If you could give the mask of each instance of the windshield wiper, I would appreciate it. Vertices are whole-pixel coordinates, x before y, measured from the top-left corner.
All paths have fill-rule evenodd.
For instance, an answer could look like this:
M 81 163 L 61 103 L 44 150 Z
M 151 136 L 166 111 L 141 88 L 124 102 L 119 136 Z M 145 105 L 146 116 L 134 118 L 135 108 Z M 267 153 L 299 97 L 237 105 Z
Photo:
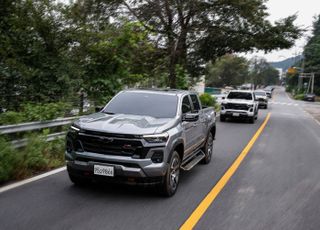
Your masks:
M 115 113 L 106 111 L 101 111 L 104 113 L 110 115 L 115 115 Z

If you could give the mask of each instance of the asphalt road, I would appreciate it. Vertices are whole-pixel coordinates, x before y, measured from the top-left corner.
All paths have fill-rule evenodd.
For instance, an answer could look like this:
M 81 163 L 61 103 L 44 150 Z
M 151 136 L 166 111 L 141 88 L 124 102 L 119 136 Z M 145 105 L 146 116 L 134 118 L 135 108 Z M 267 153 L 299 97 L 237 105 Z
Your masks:
M 280 88 L 275 93 L 274 101 L 270 105 L 268 110 L 260 110 L 258 121 L 254 124 L 235 122 L 217 123 L 217 138 L 215 145 L 214 161 L 207 165 L 196 166 L 192 171 L 183 173 L 178 191 L 173 198 L 166 198 L 160 197 L 151 189 L 124 186 L 104 185 L 95 185 L 85 188 L 79 188 L 71 184 L 65 171 L 19 187 L 0 194 L 0 229 L 76 229 L 177 229 L 188 219 L 190 215 L 228 169 L 262 124 L 268 112 L 272 113 L 271 117 L 265 129 L 238 169 L 196 225 L 195 229 L 298 229 L 320 229 L 320 127 L 308 114 L 303 111 L 301 104 L 295 105 Z

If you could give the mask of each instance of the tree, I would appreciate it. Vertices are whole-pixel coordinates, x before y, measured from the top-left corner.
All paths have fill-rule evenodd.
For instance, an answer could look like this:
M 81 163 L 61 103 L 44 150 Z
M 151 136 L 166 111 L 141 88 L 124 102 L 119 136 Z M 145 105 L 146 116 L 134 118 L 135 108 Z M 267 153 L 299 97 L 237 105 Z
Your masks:
M 277 70 L 273 67 L 263 58 L 253 58 L 251 61 L 251 66 L 250 77 L 251 81 L 255 86 L 260 85 L 273 85 L 278 83 L 279 79 L 279 71 Z
M 246 81 L 248 77 L 249 65 L 248 61 L 244 58 L 229 54 L 222 57 L 217 60 L 214 64 L 210 63 L 207 65 L 206 84 L 208 86 L 214 87 L 231 86 L 241 85 Z
M 314 23 L 313 24 L 313 31 L 312 35 L 309 39 L 307 44 L 304 49 L 305 65 L 305 72 L 312 72 L 316 73 L 317 79 L 316 77 L 315 84 L 315 92 L 320 95 L 320 81 L 318 80 L 320 75 L 320 15 L 318 15 L 315 19 Z
M 152 0 L 136 1 L 138 0 L 119 1 L 121 6 L 128 9 L 127 13 L 142 23 L 147 30 L 155 34 L 154 39 L 161 44 L 166 49 L 168 60 L 169 82 L 171 87 L 176 87 L 176 65 L 182 66 L 195 75 L 194 69 L 202 70 L 199 67 L 208 61 L 213 60 L 227 53 L 238 52 L 245 52 L 257 49 L 268 51 L 280 48 L 290 48 L 301 34 L 301 30 L 293 25 L 296 15 L 280 20 L 273 25 L 266 19 L 268 15 L 266 11 L 265 1 L 261 0 L 240 1 L 232 0 Z
M 61 5 L 56 5 L 53 0 L 45 1 L 37 0 L 33 1 L 29 0 L 25 0 L 9 1 L 5 0 L 0 3 L 1 12 L 0 17 L 0 88 L 2 103 L 9 109 L 16 109 L 26 101 L 43 102 L 57 101 L 67 96 L 69 92 L 69 87 L 71 83 L 69 76 L 68 60 L 65 54 L 68 50 L 68 46 L 63 29 L 60 11 Z

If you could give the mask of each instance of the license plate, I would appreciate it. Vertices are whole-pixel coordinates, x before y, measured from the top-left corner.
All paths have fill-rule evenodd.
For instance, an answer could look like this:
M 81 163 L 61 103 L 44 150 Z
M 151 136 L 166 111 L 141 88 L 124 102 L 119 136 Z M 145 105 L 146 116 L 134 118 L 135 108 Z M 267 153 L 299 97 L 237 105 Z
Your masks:
M 233 113 L 233 116 L 238 117 L 241 115 L 238 113 Z
M 114 167 L 110 166 L 96 165 L 94 165 L 94 174 L 96 175 L 100 175 L 104 176 L 113 177 L 114 175 Z

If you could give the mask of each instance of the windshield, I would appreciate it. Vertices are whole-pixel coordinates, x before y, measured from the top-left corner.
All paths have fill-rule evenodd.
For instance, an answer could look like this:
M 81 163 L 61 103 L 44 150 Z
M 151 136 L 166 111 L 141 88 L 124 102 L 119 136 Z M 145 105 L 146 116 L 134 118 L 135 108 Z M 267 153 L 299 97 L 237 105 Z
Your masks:
M 175 117 L 177 109 L 178 97 L 175 95 L 169 95 L 152 93 L 144 92 L 122 92 L 113 99 L 110 102 L 107 106 L 102 112 L 110 114 L 127 114 L 147 116 L 151 116 L 157 118 L 171 118 Z
M 230 99 L 237 99 L 248 100 L 252 100 L 252 94 L 248 92 L 230 92 L 227 98 Z
M 263 92 L 259 91 L 261 92 L 254 92 L 255 95 L 260 96 L 265 96 L 266 94 L 267 93 Z

